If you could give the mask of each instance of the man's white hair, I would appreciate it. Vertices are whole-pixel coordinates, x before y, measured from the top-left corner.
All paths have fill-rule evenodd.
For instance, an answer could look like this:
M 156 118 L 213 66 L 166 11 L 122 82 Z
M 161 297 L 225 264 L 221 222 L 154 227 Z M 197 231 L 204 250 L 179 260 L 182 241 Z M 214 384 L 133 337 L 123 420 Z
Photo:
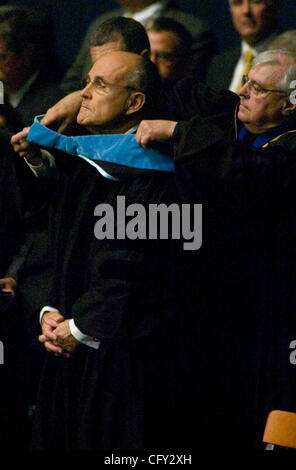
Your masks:
M 291 91 L 290 85 L 292 81 L 296 80 L 296 53 L 291 51 L 279 50 L 267 50 L 257 55 L 254 59 L 252 63 L 252 67 L 263 64 L 279 65 L 285 68 L 285 74 L 283 78 L 279 82 L 277 85 L 278 89 L 282 90 L 288 93 Z
M 269 44 L 268 49 L 271 50 L 280 49 L 286 51 L 290 51 L 295 52 L 296 50 L 296 29 L 291 29 L 293 30 L 287 30 L 280 34 Z

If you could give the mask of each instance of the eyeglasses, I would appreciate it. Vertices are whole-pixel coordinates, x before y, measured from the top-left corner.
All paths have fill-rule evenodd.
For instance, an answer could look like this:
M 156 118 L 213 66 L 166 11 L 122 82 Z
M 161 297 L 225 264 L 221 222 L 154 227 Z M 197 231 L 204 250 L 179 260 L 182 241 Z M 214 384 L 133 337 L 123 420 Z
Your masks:
M 109 91 L 109 89 L 114 88 L 123 88 L 132 90 L 137 91 L 135 88 L 128 86 L 113 84 L 107 82 L 100 77 L 96 77 L 92 80 L 88 77 L 82 81 L 81 84 L 81 89 L 83 89 L 91 84 L 93 87 L 96 93 L 105 93 Z
M 249 92 L 251 92 L 253 89 L 254 94 L 257 95 L 264 93 L 270 92 L 277 93 L 287 94 L 286 92 L 282 90 L 270 89 L 263 87 L 255 81 L 249 79 L 247 75 L 243 75 L 242 80 L 242 85 L 243 87 L 246 83 L 247 84 Z

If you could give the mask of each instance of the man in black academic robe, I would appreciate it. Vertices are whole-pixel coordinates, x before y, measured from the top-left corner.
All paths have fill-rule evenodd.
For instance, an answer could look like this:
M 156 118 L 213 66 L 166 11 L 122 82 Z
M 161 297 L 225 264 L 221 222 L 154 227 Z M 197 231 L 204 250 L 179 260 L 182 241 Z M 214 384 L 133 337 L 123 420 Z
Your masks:
M 183 427 L 184 418 L 178 405 L 184 397 L 182 377 L 187 377 L 188 373 L 181 360 L 186 339 L 184 335 L 183 316 L 180 312 L 180 292 L 185 281 L 185 273 L 179 270 L 181 253 L 179 240 L 135 239 L 98 240 L 94 235 L 94 208 L 102 202 L 115 209 L 118 196 L 125 196 L 126 204 L 139 203 L 145 208 L 152 204 L 177 202 L 177 198 L 172 174 L 128 168 L 124 164 L 125 152 L 121 165 L 99 163 L 99 171 L 88 163 L 65 154 L 54 153 L 58 175 L 57 193 L 51 209 L 50 226 L 55 277 L 42 320 L 42 333 L 40 340 L 49 352 L 42 376 L 37 406 L 34 440 L 34 448 L 51 449 L 138 449 L 158 446 L 185 446 Z M 89 82 L 82 93 L 83 100 L 78 122 L 86 126 L 92 133 L 119 134 L 129 130 L 144 116 L 140 109 L 148 103 L 159 84 L 152 62 L 145 66 L 144 59 L 129 53 L 116 51 L 103 56 L 96 62 L 89 74 Z M 132 72 L 140 63 L 142 76 L 149 73 L 149 79 L 139 83 L 131 78 Z
M 200 337 L 192 361 L 199 365 L 203 383 L 206 414 L 201 415 L 197 406 L 193 412 L 199 425 L 204 428 L 203 445 L 213 441 L 213 446 L 228 449 L 260 449 L 267 414 L 273 409 L 296 411 L 295 367 L 290 359 L 292 342 L 295 338 L 296 325 L 295 316 L 296 301 L 295 292 L 295 242 L 296 220 L 294 207 L 296 182 L 295 149 L 295 106 L 289 96 L 289 83 L 285 88 L 281 81 L 287 69 L 296 60 L 286 54 L 270 53 L 259 55 L 240 94 L 241 101 L 236 118 L 225 119 L 220 116 L 205 118 L 198 116 L 187 122 L 142 122 L 138 129 L 137 140 L 144 145 L 159 139 L 163 141 L 172 136 L 174 146 L 176 183 L 184 201 L 203 203 L 203 244 L 196 260 L 195 280 L 196 298 L 192 308 L 198 307 Z M 199 353 L 204 349 L 204 357 Z

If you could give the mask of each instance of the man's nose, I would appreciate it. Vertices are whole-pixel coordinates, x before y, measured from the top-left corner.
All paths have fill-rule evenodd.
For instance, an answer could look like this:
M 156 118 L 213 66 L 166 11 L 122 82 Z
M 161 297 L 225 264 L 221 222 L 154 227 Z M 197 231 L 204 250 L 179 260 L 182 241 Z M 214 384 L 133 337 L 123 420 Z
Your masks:
M 251 5 L 249 0 L 243 0 L 242 7 L 242 13 L 247 14 L 245 15 L 249 15 L 251 12 Z
M 92 96 L 91 95 L 92 84 L 90 81 L 81 91 L 80 95 L 82 96 L 80 97 L 84 97 L 88 98 Z
M 158 54 L 151 51 L 150 60 L 156 65 L 158 64 L 159 60 Z
M 237 93 L 239 96 L 248 97 L 250 96 L 250 91 L 249 84 L 247 81 L 237 92 Z

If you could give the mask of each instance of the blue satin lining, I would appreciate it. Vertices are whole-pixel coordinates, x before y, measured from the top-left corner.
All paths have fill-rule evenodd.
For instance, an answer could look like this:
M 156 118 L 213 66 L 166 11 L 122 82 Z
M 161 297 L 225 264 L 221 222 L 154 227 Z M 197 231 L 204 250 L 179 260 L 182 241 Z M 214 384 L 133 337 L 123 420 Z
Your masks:
M 109 162 L 139 169 L 150 170 L 155 170 L 167 172 L 174 172 L 174 162 L 172 157 L 161 153 L 154 149 L 145 149 L 136 142 L 135 134 L 94 135 L 78 136 L 64 136 L 46 127 L 39 122 L 43 116 L 36 116 L 27 137 L 28 141 L 44 147 L 54 148 L 70 154 L 85 157 L 98 163 L 101 161 Z

